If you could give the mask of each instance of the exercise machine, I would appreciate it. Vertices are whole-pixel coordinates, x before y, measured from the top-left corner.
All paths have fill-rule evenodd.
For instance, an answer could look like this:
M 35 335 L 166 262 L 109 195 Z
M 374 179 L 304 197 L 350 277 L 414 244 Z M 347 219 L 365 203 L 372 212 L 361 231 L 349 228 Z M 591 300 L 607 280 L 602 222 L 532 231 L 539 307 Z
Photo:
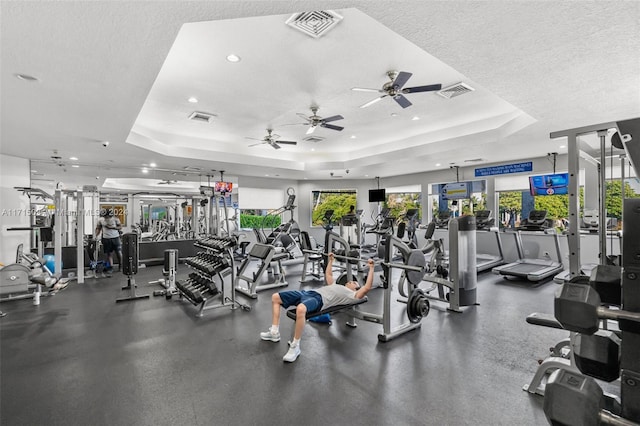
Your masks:
M 149 284 L 158 284 L 164 289 L 162 290 L 154 291 L 154 296 L 160 296 L 164 295 L 168 299 L 172 297 L 172 295 L 176 293 L 176 277 L 178 266 L 178 261 L 179 257 L 177 249 L 164 249 L 163 265 L 163 269 L 162 271 L 163 277 L 157 280 L 149 282 Z
M 519 259 L 514 262 L 492 268 L 493 273 L 504 276 L 506 279 L 513 278 L 525 279 L 531 282 L 538 282 L 554 276 L 564 269 L 560 247 L 559 237 L 554 228 L 543 233 L 539 232 L 518 231 L 513 235 L 516 240 L 516 245 L 518 252 Z
M 233 286 L 236 291 L 251 298 L 257 298 L 257 293 L 264 290 L 287 286 L 288 284 L 282 262 L 283 260 L 288 259 L 288 254 L 285 252 L 278 253 L 273 245 L 257 243 L 255 243 L 250 250 L 247 257 L 242 262 L 235 277 Z M 274 277 L 273 281 L 266 283 L 260 283 L 264 274 L 271 266 L 272 262 L 277 262 L 277 271 L 273 272 Z M 250 275 L 246 275 L 247 268 L 253 259 L 257 259 L 260 262 L 257 270 Z
M 36 254 L 23 252 L 23 245 L 19 244 L 17 249 L 16 258 L 16 262 L 0 268 L 0 302 L 28 299 L 33 299 L 33 305 L 40 305 L 40 297 L 55 294 L 55 292 L 44 292 L 43 289 L 53 287 L 57 282 L 67 283 L 69 279 L 61 279 L 59 273 L 54 275 L 46 266 L 47 261 L 43 258 L 38 257 Z
M 121 288 L 124 290 L 129 290 L 129 295 L 121 297 L 116 299 L 116 303 L 126 301 L 131 301 L 141 299 L 149 299 L 149 294 L 138 295 L 136 291 L 135 275 L 137 274 L 139 265 L 138 244 L 138 235 L 135 233 L 127 233 L 122 236 L 122 258 L 123 262 L 122 269 L 123 274 L 127 276 L 127 285 Z
M 594 336 L 599 330 L 600 320 L 617 321 L 620 332 L 620 345 L 611 344 L 609 339 L 587 337 L 586 341 L 597 353 L 610 347 L 619 347 L 619 355 L 609 358 L 615 361 L 619 360 L 619 368 L 614 364 L 618 374 L 620 395 L 619 403 L 605 396 L 602 389 L 591 375 L 592 370 L 579 374 L 559 368 L 547 381 L 543 409 L 550 424 L 574 425 L 593 424 L 605 424 L 627 425 L 640 423 L 640 331 L 640 287 L 637 282 L 640 275 L 640 260 L 637 255 L 640 249 L 640 199 L 626 199 L 623 203 L 623 213 L 624 235 L 622 253 L 622 266 L 615 277 L 620 280 L 622 291 L 620 309 L 602 306 L 601 296 L 591 286 L 572 281 L 580 279 L 580 251 L 578 181 L 579 157 L 578 136 L 596 132 L 601 138 L 601 145 L 609 129 L 616 128 L 620 144 L 624 149 L 632 165 L 640 164 L 640 117 L 635 119 L 600 124 L 551 133 L 552 138 L 564 137 L 568 138 L 569 186 L 569 258 L 571 278 L 556 295 L 554 302 L 554 315 L 565 329 L 587 336 Z M 600 221 L 601 238 L 605 235 L 605 225 Z M 592 276 L 604 267 L 612 266 L 599 264 Z M 607 217 L 602 204 L 599 217 Z M 601 158 L 605 156 L 604 150 L 601 150 Z M 600 186 L 604 195 L 604 185 Z
M 501 238 L 501 236 L 498 228 L 493 226 L 495 221 L 491 216 L 491 210 L 479 210 L 475 212 L 476 222 L 476 246 L 477 250 L 476 257 L 476 267 L 478 273 L 486 271 L 505 263 Z
M 391 235 L 386 239 L 384 260 L 377 260 L 376 263 L 381 265 L 385 273 L 383 283 L 384 292 L 383 309 L 381 314 L 362 311 L 359 306 L 367 301 L 367 298 L 360 299 L 351 304 L 336 306 L 320 311 L 307 313 L 307 319 L 334 312 L 343 311 L 348 317 L 347 325 L 351 327 L 357 327 L 356 319 L 383 325 L 383 332 L 377 335 L 380 342 L 387 342 L 399 336 L 421 327 L 421 320 L 428 315 L 430 307 L 428 299 L 420 289 L 416 289 L 409 298 L 406 308 L 407 319 L 394 326 L 392 322 L 391 307 L 393 296 L 391 281 L 394 270 L 398 269 L 407 272 L 408 280 L 412 283 L 419 282 L 425 271 L 425 261 L 421 250 L 411 249 L 397 237 Z M 333 251 L 335 259 L 353 265 L 368 264 L 368 259 L 348 256 L 349 252 L 343 255 L 339 248 L 337 253 Z M 337 234 L 331 233 L 328 241 L 335 242 L 335 246 L 348 247 L 348 243 Z M 392 261 L 393 254 L 397 251 L 401 252 L 404 261 Z M 287 317 L 296 319 L 295 309 L 287 310 Z M 325 255 L 331 252 L 325 247 Z M 335 285 L 342 285 L 337 279 Z M 347 266 L 347 271 L 351 270 Z
M 436 267 L 431 263 L 419 281 L 409 279 L 410 272 L 403 273 L 400 279 L 398 287 L 400 295 L 404 298 L 398 300 L 405 302 L 410 298 L 410 294 L 423 283 L 430 283 L 431 287 L 423 290 L 427 298 L 446 303 L 448 310 L 455 312 L 462 312 L 461 307 L 478 305 L 477 300 L 476 241 L 475 216 L 464 216 L 451 219 L 448 228 L 450 246 L 448 260 L 450 266 L 447 270 L 441 262 L 436 263 Z M 408 282 L 408 293 L 405 289 L 405 282 Z M 437 289 L 437 296 L 432 294 Z M 434 247 L 439 251 L 443 249 Z

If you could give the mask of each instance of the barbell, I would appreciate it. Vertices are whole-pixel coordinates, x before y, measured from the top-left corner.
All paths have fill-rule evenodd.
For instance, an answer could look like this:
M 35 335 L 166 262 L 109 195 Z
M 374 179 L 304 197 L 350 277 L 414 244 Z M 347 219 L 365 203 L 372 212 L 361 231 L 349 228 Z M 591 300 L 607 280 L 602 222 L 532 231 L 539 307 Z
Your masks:
M 419 250 L 412 250 L 406 258 L 404 263 L 390 262 L 385 262 L 381 260 L 374 260 L 374 265 L 381 265 L 390 268 L 395 268 L 404 270 L 406 274 L 407 279 L 411 284 L 416 285 L 420 283 L 426 271 L 426 261 L 423 253 Z M 343 260 L 354 263 L 362 263 L 367 264 L 369 259 L 357 258 L 340 254 L 332 253 L 336 259 Z M 329 254 L 323 253 L 326 258 Z

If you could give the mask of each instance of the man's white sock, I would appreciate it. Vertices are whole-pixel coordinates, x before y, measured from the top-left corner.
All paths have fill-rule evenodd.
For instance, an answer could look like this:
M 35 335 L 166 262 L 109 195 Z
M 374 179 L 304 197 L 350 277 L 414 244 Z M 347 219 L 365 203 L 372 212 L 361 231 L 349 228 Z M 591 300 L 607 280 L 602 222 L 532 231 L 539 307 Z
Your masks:
M 300 339 L 296 339 L 294 338 L 292 342 L 292 346 L 299 346 L 300 344 Z
M 279 325 L 272 325 L 270 330 L 273 334 L 277 334 L 279 331 Z

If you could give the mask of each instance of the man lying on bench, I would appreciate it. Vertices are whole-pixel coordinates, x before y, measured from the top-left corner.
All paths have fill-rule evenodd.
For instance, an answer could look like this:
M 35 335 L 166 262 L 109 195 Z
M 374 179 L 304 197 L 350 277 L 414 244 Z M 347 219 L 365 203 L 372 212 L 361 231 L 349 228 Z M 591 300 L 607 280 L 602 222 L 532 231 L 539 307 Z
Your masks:
M 334 285 L 334 281 L 332 268 L 334 259 L 333 253 L 330 253 L 325 272 L 326 285 L 316 290 L 288 291 L 283 291 L 272 295 L 272 326 L 268 331 L 260 333 L 260 339 L 277 343 L 280 339 L 279 327 L 280 313 L 280 306 L 287 308 L 291 306 L 296 306 L 296 318 L 293 342 L 289 342 L 289 349 L 282 359 L 286 362 L 294 362 L 300 354 L 300 340 L 308 313 L 319 312 L 338 305 L 349 305 L 365 297 L 367 293 L 371 290 L 374 278 L 374 260 L 368 259 L 369 272 L 365 284 L 361 289 L 357 281 L 350 281 L 343 285 Z

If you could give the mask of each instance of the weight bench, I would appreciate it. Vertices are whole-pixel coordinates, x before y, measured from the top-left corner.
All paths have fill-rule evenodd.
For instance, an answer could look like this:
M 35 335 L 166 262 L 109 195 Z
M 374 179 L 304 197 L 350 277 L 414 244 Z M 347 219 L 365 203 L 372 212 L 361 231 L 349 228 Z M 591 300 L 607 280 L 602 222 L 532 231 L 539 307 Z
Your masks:
M 321 315 L 334 313 L 349 310 L 355 310 L 355 306 L 359 305 L 368 301 L 368 299 L 366 296 L 361 299 L 359 299 L 349 304 L 336 305 L 319 311 L 307 312 L 306 317 L 307 320 Z M 296 320 L 296 307 L 287 310 L 286 314 L 290 319 Z M 339 285 L 338 283 L 333 285 Z
M 560 368 L 574 372 L 579 373 L 574 360 L 572 348 L 576 334 L 570 332 L 570 337 L 562 340 L 550 349 L 550 355 L 541 362 L 535 374 L 530 383 L 523 386 L 523 390 L 533 394 L 544 396 L 545 390 L 546 380 L 550 374 Z M 552 314 L 536 313 L 532 313 L 526 319 L 527 323 L 557 329 L 565 329 Z
M 275 247 L 267 244 L 255 243 L 237 271 L 233 285 L 238 292 L 252 298 L 257 298 L 257 292 L 273 288 L 287 286 L 288 284 L 285 278 L 285 273 L 282 265 L 282 261 L 288 258 L 288 253 L 284 252 L 280 253 L 276 253 Z M 271 267 L 272 262 L 277 262 L 278 273 L 274 273 L 274 281 L 270 283 L 258 285 L 258 282 L 266 270 Z M 250 276 L 244 274 L 249 265 L 252 259 L 259 259 L 260 265 L 256 271 Z M 246 282 L 246 286 L 242 285 L 242 281 Z

